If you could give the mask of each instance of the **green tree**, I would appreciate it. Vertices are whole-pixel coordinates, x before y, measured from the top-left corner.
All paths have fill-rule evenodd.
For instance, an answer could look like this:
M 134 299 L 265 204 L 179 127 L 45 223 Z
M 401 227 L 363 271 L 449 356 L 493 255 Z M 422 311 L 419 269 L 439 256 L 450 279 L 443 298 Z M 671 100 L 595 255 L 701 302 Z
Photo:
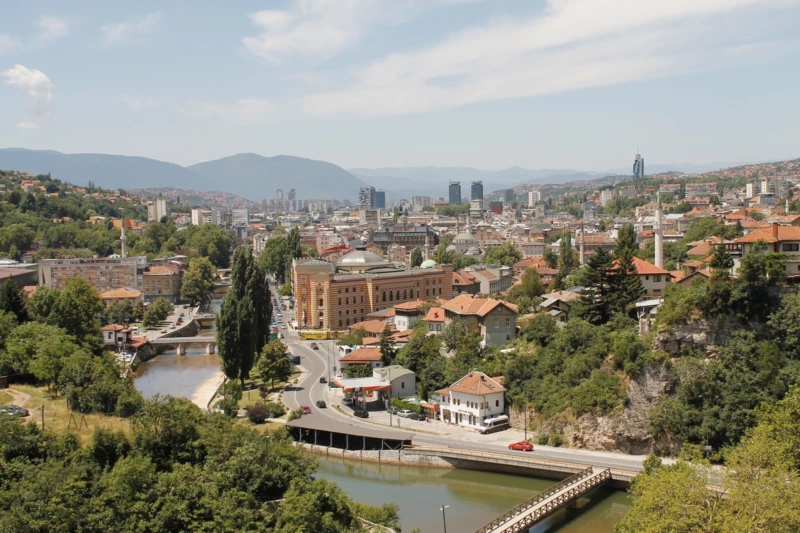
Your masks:
M 546 290 L 535 267 L 525 269 L 521 282 L 511 288 L 508 292 L 506 300 L 517 305 L 520 313 L 531 311 L 537 298 L 544 294 Z
M 710 265 L 713 270 L 713 274 L 715 278 L 725 278 L 730 277 L 730 272 L 734 265 L 733 259 L 724 246 L 717 246 L 711 260 Z
M 202 309 L 210 305 L 214 275 L 216 270 L 209 260 L 204 257 L 198 257 L 190 259 L 189 267 L 183 276 L 181 287 L 181 299 L 188 301 L 191 306 L 199 305 Z
M 100 334 L 100 326 L 98 318 L 101 312 L 106 308 L 96 289 L 85 279 L 77 276 L 67 280 L 64 290 L 60 291 L 59 298 L 54 311 L 51 316 L 54 323 L 76 338 L 79 343 L 89 348 L 96 353 L 100 353 L 102 349 L 102 342 Z
M 560 289 L 564 289 L 564 280 L 574 271 L 577 266 L 577 261 L 575 256 L 575 252 L 572 246 L 572 240 L 569 230 L 564 230 L 561 235 L 559 247 L 559 256 L 558 273 L 555 280 L 555 286 Z
M 275 381 L 287 381 L 291 374 L 291 365 L 288 354 L 288 350 L 285 344 L 279 340 L 275 340 L 265 344 L 262 349 L 257 362 L 256 367 L 262 380 L 266 381 L 269 380 L 271 384 L 273 390 Z
M 19 323 L 27 321 L 28 317 L 28 313 L 24 297 L 21 290 L 13 278 L 9 278 L 0 288 L 0 311 L 10 313 L 14 315 Z
M 547 247 L 544 252 L 543 257 L 548 267 L 553 269 L 557 269 L 559 260 L 558 255 L 551 248 Z
M 387 324 L 380 336 L 379 348 L 381 355 L 381 360 L 385 366 L 388 366 L 394 364 L 397 354 L 394 345 L 390 339 L 392 334 Z
M 507 266 L 513 266 L 516 262 L 520 261 L 522 257 L 519 251 L 517 251 L 514 245 L 511 241 L 507 241 L 499 246 L 489 248 L 485 255 L 485 262 L 488 264 L 501 264 Z
M 419 248 L 416 248 L 412 251 L 410 259 L 411 267 L 415 268 L 420 266 L 424 260 L 422 252 Z
M 444 329 L 440 337 L 443 344 L 448 351 L 453 351 L 457 348 L 459 340 L 468 335 L 470 331 L 468 322 L 464 319 L 460 317 L 455 317 Z
M 769 317 L 768 322 L 770 337 L 775 340 L 788 358 L 798 361 L 800 361 L 800 294 L 793 292 L 783 296 L 780 306 Z
M 611 302 L 617 298 L 617 270 L 613 264 L 611 255 L 604 249 L 600 248 L 590 256 L 583 274 L 584 291 L 582 292 L 578 303 L 573 311 L 573 315 L 595 324 L 603 324 L 609 321 L 615 310 L 615 306 Z

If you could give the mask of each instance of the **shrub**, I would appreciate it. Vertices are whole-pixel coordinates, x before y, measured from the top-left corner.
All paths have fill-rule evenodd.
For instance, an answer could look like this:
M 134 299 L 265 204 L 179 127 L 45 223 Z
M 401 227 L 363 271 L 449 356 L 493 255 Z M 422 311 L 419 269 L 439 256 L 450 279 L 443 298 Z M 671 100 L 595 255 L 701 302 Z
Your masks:
M 257 402 L 249 406 L 247 411 L 248 415 L 248 419 L 255 424 L 260 424 L 264 423 L 269 416 L 269 412 L 267 407 L 265 403 L 261 402 Z
M 559 447 L 563 445 L 563 441 L 562 437 L 558 434 L 555 434 L 555 433 L 550 435 L 549 440 L 549 445 L 555 447 Z
M 302 410 L 300 409 L 293 409 L 289 414 L 287 418 L 288 421 L 290 421 L 298 419 L 302 417 Z
M 278 418 L 282 416 L 286 413 L 286 409 L 282 404 L 275 402 L 267 402 L 264 404 L 266 407 L 270 418 Z
M 540 435 L 537 440 L 537 444 L 542 445 L 547 445 L 549 441 L 549 436 L 547 435 Z
M 400 410 L 409 410 L 416 413 L 421 413 L 422 411 L 421 406 L 409 403 L 401 399 L 395 398 L 390 399 L 390 404 Z

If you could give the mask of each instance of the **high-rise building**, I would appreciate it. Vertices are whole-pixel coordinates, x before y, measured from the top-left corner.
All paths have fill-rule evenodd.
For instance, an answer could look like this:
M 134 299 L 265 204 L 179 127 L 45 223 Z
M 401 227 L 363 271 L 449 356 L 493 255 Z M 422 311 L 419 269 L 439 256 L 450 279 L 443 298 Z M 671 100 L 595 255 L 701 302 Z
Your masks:
M 633 179 L 644 179 L 645 175 L 644 166 L 644 158 L 638 153 L 637 153 L 634 160 L 633 169 Z
M 148 222 L 160 222 L 162 218 L 168 215 L 166 200 L 160 196 L 159 198 L 147 201 L 148 218 Z
M 516 201 L 516 197 L 514 189 L 506 189 L 502 191 L 502 201 L 504 205 L 509 205 Z
M 606 189 L 602 191 L 601 192 L 601 204 L 604 206 L 609 202 L 613 200 L 615 195 L 615 193 L 614 189 Z
M 81 277 L 85 279 L 99 292 L 120 288 L 129 288 L 143 291 L 143 275 L 148 263 L 145 256 L 123 258 L 119 257 L 68 259 L 41 259 L 38 264 L 39 276 L 39 284 L 52 288 L 64 289 L 67 280 L 73 277 Z
M 529 191 L 528 194 L 528 206 L 531 207 L 535 206 L 540 200 L 541 202 L 541 192 L 539 191 Z
M 461 202 L 461 190 L 460 181 L 449 181 L 449 205 L 459 205 Z
M 232 213 L 231 226 L 247 226 L 249 223 L 249 209 L 232 209 L 231 215 Z
M 374 187 L 361 187 L 359 190 L 359 207 L 362 209 L 376 209 L 376 191 Z
M 472 181 L 471 186 L 471 195 L 470 200 L 483 200 L 483 184 L 480 180 L 478 181 Z
M 385 190 L 376 190 L 375 195 L 376 203 L 375 208 L 380 209 L 386 209 L 386 194 Z
M 287 196 L 287 200 L 290 202 L 296 199 L 296 190 L 294 189 L 290 189 Z

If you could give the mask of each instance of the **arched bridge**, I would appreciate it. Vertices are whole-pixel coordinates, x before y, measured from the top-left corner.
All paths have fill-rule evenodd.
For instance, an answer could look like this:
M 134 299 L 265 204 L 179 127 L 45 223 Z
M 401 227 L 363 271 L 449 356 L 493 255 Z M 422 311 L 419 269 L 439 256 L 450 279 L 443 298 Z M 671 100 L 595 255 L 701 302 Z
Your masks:
M 215 353 L 216 343 L 216 336 L 211 336 L 179 337 L 163 337 L 156 339 L 150 340 L 150 343 L 154 345 L 167 345 L 175 347 L 178 355 L 185 355 L 187 346 L 195 344 L 205 345 L 207 355 Z

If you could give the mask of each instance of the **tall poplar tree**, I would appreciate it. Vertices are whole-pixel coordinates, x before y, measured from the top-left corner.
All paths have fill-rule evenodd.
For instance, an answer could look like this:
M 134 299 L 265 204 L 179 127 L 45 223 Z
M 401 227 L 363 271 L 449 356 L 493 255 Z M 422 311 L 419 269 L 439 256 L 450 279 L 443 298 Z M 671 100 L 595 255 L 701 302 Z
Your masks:
M 22 323 L 29 319 L 24 297 L 16 282 L 10 277 L 0 288 L 0 311 L 4 311 L 14 315 L 18 323 Z
M 616 296 L 616 309 L 622 311 L 637 301 L 643 295 L 644 290 L 633 262 L 633 258 L 639 248 L 636 239 L 634 228 L 632 224 L 626 224 L 619 230 L 617 242 L 613 255 L 617 265 Z

